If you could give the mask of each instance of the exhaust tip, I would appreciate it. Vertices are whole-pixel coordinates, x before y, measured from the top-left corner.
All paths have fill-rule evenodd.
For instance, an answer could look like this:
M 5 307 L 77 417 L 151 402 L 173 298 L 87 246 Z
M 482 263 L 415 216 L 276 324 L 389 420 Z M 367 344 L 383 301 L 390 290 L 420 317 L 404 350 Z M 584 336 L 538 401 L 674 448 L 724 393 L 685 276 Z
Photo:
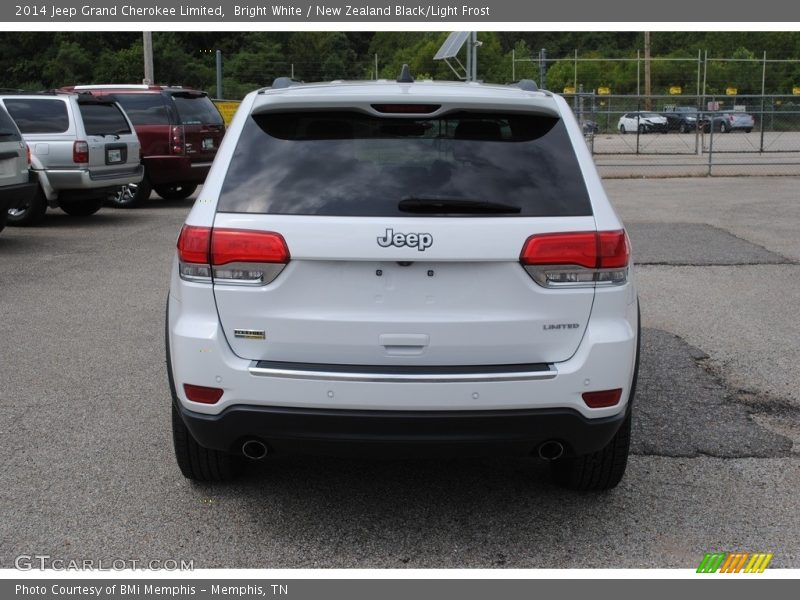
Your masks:
M 548 441 L 541 444 L 538 449 L 538 454 L 540 458 L 550 461 L 559 459 L 564 453 L 564 447 L 562 443 L 554 440 Z
M 268 452 L 268 448 L 263 442 L 256 440 L 248 440 L 243 443 L 241 450 L 243 455 L 250 460 L 260 460 L 267 456 Z

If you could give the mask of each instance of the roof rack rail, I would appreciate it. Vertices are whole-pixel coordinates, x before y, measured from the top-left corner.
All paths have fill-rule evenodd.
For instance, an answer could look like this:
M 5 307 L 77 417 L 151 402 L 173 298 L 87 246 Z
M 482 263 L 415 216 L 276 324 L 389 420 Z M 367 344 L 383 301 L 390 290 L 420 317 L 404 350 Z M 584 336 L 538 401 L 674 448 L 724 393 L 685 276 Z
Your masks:
M 509 84 L 512 87 L 516 87 L 521 89 L 525 91 L 540 91 L 540 89 L 534 80 L 528 79 L 523 79 L 516 82 Z
M 412 83 L 415 81 L 412 75 L 411 76 L 410 68 L 408 64 L 403 64 L 400 74 L 396 81 L 400 83 Z
M 15 88 L 0 88 L 0 94 L 13 95 L 55 95 L 59 93 L 69 93 L 53 89 L 45 90 L 38 90 L 34 91 Z

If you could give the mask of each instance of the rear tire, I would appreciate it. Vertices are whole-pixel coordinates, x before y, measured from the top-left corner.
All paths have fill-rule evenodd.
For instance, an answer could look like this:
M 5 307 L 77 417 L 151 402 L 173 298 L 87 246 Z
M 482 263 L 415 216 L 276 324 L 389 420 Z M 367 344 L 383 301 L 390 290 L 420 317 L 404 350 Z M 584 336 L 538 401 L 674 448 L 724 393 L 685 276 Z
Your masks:
M 84 217 L 92 215 L 99 211 L 103 205 L 103 198 L 99 199 L 79 200 L 72 199 L 68 200 L 59 200 L 59 207 L 67 214 L 74 217 Z
M 561 459 L 551 462 L 551 475 L 556 483 L 566 488 L 577 491 L 597 492 L 609 490 L 617 486 L 625 474 L 630 447 L 632 412 L 638 377 L 641 341 L 641 315 L 637 304 L 637 343 L 633 378 L 627 406 L 627 414 L 619 430 L 605 447 L 595 452 L 585 455 Z
M 116 208 L 136 208 L 142 205 L 142 203 L 149 199 L 152 190 L 152 186 L 146 174 L 139 184 L 130 184 L 123 186 L 117 191 L 109 195 L 106 201 L 106 205 Z
M 745 131 L 746 133 L 750 133 L 752 130 L 752 128 L 746 128 Z
M 619 130 L 622 135 L 626 134 L 626 129 L 624 125 L 620 125 Z
M 222 482 L 234 479 L 239 473 L 241 461 L 234 456 L 218 450 L 204 448 L 197 443 L 184 423 L 173 402 L 172 407 L 172 428 L 174 449 L 177 462 L 183 476 L 188 479 L 200 482 Z
M 722 133 L 726 133 L 730 131 L 726 124 L 723 121 L 720 125 L 720 132 Z
M 581 456 L 556 460 L 551 463 L 551 474 L 556 483 L 568 489 L 579 491 L 604 491 L 614 488 L 621 480 L 625 472 L 626 468 L 630 445 L 631 421 L 631 412 L 629 411 L 622 425 L 607 446 L 593 453 Z
M 165 317 L 165 333 L 166 367 L 171 398 L 171 422 L 175 457 L 181 472 L 185 478 L 199 482 L 220 482 L 232 480 L 239 474 L 243 462 L 239 457 L 217 450 L 204 448 L 195 440 L 183 421 L 176 407 L 178 400 L 172 371 L 168 329 L 168 320 L 169 300 L 167 300 L 167 313 Z
M 161 185 L 153 187 L 154 191 L 162 198 L 166 200 L 184 200 L 191 196 L 197 188 L 197 184 L 175 184 L 171 185 Z
M 5 227 L 7 221 L 8 215 L 7 211 L 0 211 L 0 231 L 2 231 Z
M 8 210 L 7 215 L 7 224 L 11 226 L 22 226 L 20 227 L 34 226 L 40 224 L 44 217 L 47 210 L 47 200 L 41 187 L 42 186 L 38 186 L 36 192 L 29 202 L 22 207 Z

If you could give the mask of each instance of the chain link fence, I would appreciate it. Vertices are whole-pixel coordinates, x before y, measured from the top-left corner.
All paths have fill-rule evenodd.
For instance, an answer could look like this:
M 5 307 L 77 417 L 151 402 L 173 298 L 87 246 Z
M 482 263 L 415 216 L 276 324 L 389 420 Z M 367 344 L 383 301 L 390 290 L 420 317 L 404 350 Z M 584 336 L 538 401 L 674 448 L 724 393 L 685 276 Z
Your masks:
M 603 175 L 610 177 L 729 175 L 800 175 L 800 96 L 782 95 L 716 96 L 619 96 L 579 93 L 565 95 L 581 125 L 588 145 Z

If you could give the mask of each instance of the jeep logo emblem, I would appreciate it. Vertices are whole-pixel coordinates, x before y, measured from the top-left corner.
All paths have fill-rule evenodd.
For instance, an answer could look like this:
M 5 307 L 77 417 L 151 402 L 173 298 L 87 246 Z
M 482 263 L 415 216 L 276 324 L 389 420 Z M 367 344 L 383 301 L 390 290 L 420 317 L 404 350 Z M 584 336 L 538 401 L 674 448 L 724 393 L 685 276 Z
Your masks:
M 423 251 L 433 245 L 433 238 L 431 234 L 427 233 L 394 233 L 393 229 L 387 228 L 385 233 L 382 237 L 377 237 L 377 242 L 379 246 L 386 248 L 391 246 L 402 247 L 408 246 L 412 248 L 416 247 L 418 251 Z

